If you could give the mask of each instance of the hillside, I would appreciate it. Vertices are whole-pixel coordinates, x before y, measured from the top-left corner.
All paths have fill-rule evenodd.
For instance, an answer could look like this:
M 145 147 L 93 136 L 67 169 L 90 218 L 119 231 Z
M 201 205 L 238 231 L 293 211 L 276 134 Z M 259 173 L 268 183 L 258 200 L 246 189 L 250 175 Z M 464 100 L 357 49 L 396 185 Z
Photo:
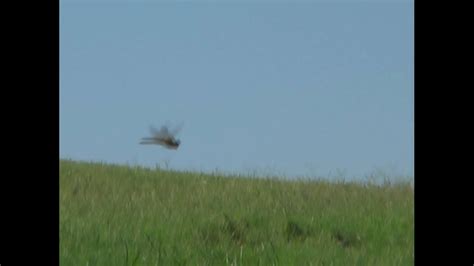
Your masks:
M 60 160 L 60 264 L 64 266 L 71 265 L 408 265 L 414 265 L 414 194 L 409 184 L 394 184 L 387 186 L 364 185 L 352 183 L 333 183 L 326 181 L 287 181 L 276 179 L 235 177 L 148 169 L 144 168 Z

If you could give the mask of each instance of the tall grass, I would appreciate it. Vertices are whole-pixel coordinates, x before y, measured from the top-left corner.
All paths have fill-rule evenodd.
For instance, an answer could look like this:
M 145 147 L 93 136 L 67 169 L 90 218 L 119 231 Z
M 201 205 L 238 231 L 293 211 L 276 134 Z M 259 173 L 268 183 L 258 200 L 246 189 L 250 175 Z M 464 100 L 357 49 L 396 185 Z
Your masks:
M 60 261 L 62 266 L 71 265 L 412 265 L 414 261 L 414 216 L 413 191 L 408 182 L 382 186 L 303 180 L 292 181 L 267 178 L 225 177 L 218 175 L 184 172 L 62 160 L 60 164 Z

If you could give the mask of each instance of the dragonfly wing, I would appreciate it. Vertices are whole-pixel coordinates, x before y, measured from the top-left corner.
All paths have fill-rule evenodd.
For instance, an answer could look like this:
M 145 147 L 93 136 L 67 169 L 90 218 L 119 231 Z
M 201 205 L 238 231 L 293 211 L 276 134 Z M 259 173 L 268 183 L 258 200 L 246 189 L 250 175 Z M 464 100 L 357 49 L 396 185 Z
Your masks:
M 174 128 L 175 129 L 171 131 L 171 135 L 175 136 L 179 133 L 183 126 L 182 122 L 181 124 Z
M 160 134 L 163 136 L 169 136 L 170 134 L 168 128 L 169 127 L 163 126 L 162 126 L 160 130 Z
M 151 126 L 150 127 L 150 131 L 153 137 L 156 138 L 165 138 L 169 135 L 168 130 L 165 126 L 161 127 L 160 130 L 157 130 L 155 127 Z

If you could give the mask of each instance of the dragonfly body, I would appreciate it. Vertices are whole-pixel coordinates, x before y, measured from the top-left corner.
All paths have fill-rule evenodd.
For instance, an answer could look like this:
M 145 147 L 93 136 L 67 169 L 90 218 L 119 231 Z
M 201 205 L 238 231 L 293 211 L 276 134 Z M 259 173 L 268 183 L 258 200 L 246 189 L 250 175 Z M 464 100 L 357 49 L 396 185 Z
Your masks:
M 160 130 L 156 130 L 155 128 L 151 127 L 150 126 L 150 131 L 152 135 L 151 137 L 146 137 L 142 138 L 140 144 L 151 144 L 160 145 L 166 148 L 175 150 L 178 149 L 178 148 L 180 144 L 180 140 L 175 137 L 175 136 L 178 132 L 180 128 L 174 130 L 174 131 L 170 132 L 166 126 L 162 126 Z

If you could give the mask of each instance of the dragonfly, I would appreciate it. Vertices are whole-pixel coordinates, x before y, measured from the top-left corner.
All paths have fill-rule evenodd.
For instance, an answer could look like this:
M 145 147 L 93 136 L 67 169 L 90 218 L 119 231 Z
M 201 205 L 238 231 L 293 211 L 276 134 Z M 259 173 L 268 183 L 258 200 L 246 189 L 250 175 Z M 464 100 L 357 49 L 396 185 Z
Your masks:
M 150 125 L 149 131 L 150 129 L 151 137 L 145 137 L 141 139 L 140 144 L 144 145 L 149 144 L 159 145 L 164 147 L 168 149 L 177 150 L 181 142 L 176 136 L 179 132 L 181 130 L 181 126 L 174 128 L 176 129 L 170 130 L 167 126 L 163 126 L 158 130 L 154 127 Z

